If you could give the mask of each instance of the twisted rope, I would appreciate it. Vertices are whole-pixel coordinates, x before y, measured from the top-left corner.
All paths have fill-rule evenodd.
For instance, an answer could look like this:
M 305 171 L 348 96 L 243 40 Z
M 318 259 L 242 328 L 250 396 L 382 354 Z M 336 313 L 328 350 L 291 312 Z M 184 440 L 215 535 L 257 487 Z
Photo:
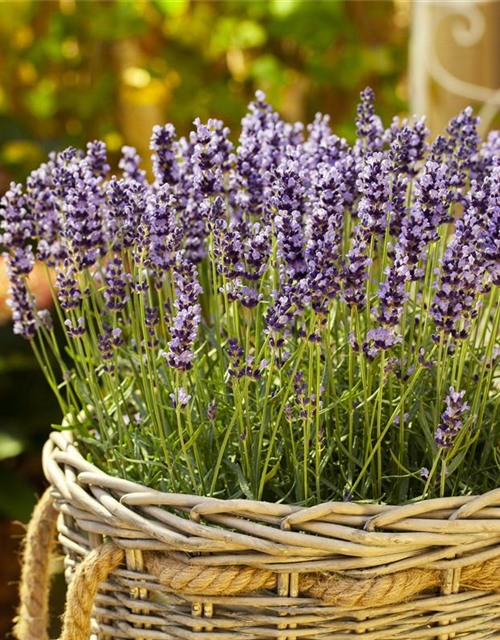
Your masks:
M 310 596 L 322 600 L 325 604 L 334 605 L 344 608 L 369 608 L 377 606 L 386 606 L 403 602 L 415 595 L 432 588 L 440 586 L 441 582 L 441 572 L 422 569 L 409 569 L 404 571 L 372 578 L 357 579 L 336 575 L 307 574 L 300 580 L 300 591 Z
M 106 542 L 90 552 L 78 566 L 68 588 L 61 640 L 88 640 L 90 634 L 91 620 L 91 615 L 95 597 L 100 583 L 106 580 L 111 572 L 118 568 L 123 561 L 124 552 L 112 542 Z
M 446 572 L 441 570 L 413 568 L 391 574 L 371 578 L 359 579 L 338 574 L 310 573 L 300 575 L 299 593 L 321 600 L 326 604 L 346 608 L 368 608 L 376 606 L 386 606 L 403 602 L 416 595 L 430 589 L 439 587 L 443 584 Z M 190 595 L 223 596 L 230 596 L 257 591 L 264 588 L 275 589 L 277 582 L 276 574 L 267 570 L 244 566 L 215 566 L 190 564 L 187 556 L 154 552 L 144 552 L 144 558 L 146 570 L 156 577 L 162 586 L 172 592 Z M 500 591 L 500 557 L 463 568 L 461 574 L 461 585 L 465 590 Z
M 54 507 L 54 501 L 48 488 L 39 501 L 32 515 L 25 538 L 22 559 L 22 568 L 19 592 L 20 603 L 13 631 L 14 637 L 18 640 L 50 640 L 48 635 L 50 578 L 49 571 L 50 558 L 56 541 L 56 526 L 58 513 Z M 113 571 L 123 562 L 124 552 L 112 542 L 107 542 L 90 552 L 79 565 L 68 588 L 61 640 L 88 640 L 90 634 L 91 614 L 99 583 L 105 581 L 109 575 Z
M 387 606 L 403 602 L 422 592 L 439 587 L 444 583 L 446 571 L 414 568 L 387 575 L 363 579 L 352 578 L 338 574 L 310 573 L 300 575 L 299 591 L 326 604 L 348 609 Z M 19 613 L 13 634 L 17 640 L 49 640 L 47 633 L 49 580 L 48 569 L 50 554 L 54 544 L 57 514 L 48 490 L 38 504 L 29 525 L 24 548 Z M 176 553 L 144 552 L 145 569 L 167 590 L 179 594 L 209 596 L 232 596 L 276 587 L 278 577 L 272 571 L 246 566 L 214 566 L 193 564 L 187 555 Z M 100 582 L 107 581 L 108 576 L 124 562 L 124 551 L 111 541 L 101 545 L 89 553 L 78 566 L 68 589 L 61 640 L 89 640 L 92 608 Z M 463 590 L 472 590 L 500 592 L 500 557 L 462 568 L 460 582 Z
M 299 589 L 300 593 L 321 600 L 326 604 L 347 608 L 365 608 L 399 603 L 414 595 L 431 588 L 441 586 L 441 572 L 422 569 L 410 569 L 402 572 L 366 579 L 356 579 L 334 574 L 309 573 L 300 575 Z M 172 592 L 191 595 L 230 596 L 256 591 L 265 588 L 272 589 L 276 587 L 277 581 L 276 574 L 266 570 L 240 566 L 220 566 L 194 565 L 171 554 L 161 554 L 153 552 L 145 552 L 144 558 L 147 571 L 155 576 L 165 588 Z M 497 573 L 496 586 L 500 589 L 500 574 Z M 472 578 L 469 588 L 477 588 Z M 497 571 L 500 567 L 498 562 Z
M 47 633 L 50 576 L 49 571 L 50 556 L 55 543 L 57 512 L 54 507 L 54 502 L 48 489 L 40 499 L 33 512 L 26 534 L 23 545 L 21 579 L 19 593 L 20 602 L 13 632 L 15 637 L 19 640 L 49 640 Z
M 154 575 L 162 585 L 166 587 L 169 591 L 194 595 L 198 594 L 213 595 L 235 595 L 259 590 L 263 588 L 273 589 L 277 583 L 276 575 L 271 572 L 247 566 L 204 566 L 190 565 L 188 560 L 180 559 L 179 554 L 163 554 L 152 552 L 144 552 L 144 558 L 145 566 L 148 572 Z

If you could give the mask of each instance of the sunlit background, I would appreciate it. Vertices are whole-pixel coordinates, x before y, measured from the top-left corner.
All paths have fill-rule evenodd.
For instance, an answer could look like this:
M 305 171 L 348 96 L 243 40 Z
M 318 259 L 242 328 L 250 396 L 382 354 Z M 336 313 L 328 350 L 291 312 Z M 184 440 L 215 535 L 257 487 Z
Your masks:
M 500 101 L 498 67 L 491 49 L 499 46 L 496 28 L 488 37 L 487 23 L 500 26 L 498 3 L 486 3 L 483 18 L 476 11 L 480 2 L 417 2 L 413 9 L 409 0 L 254 0 L 28 1 L 0 2 L 0 195 L 12 180 L 22 180 L 52 151 L 71 145 L 81 147 L 96 137 L 106 142 L 112 166 L 116 168 L 121 145 L 132 144 L 146 158 L 152 125 L 172 121 L 180 134 L 187 134 L 195 117 L 223 119 L 237 137 L 239 122 L 257 88 L 265 91 L 270 101 L 287 119 L 309 121 L 318 110 L 330 114 L 335 132 L 352 140 L 354 133 L 354 117 L 359 91 L 369 84 L 377 94 L 377 110 L 387 125 L 394 115 L 405 115 L 409 109 L 429 112 L 432 126 L 442 127 L 448 118 L 469 102 L 478 103 L 487 127 L 493 126 Z M 0 634 L 7 632 L 16 596 L 13 584 L 18 571 L 14 550 L 21 530 L 11 520 L 27 521 L 36 495 L 43 487 L 39 458 L 40 448 L 58 414 L 26 343 L 12 335 L 6 298 L 7 286 L 4 267 L 0 260 L 0 507 L 0 547 L 5 578 L 0 581 Z M 33 284 L 41 305 L 48 294 L 34 272 Z M 453 83 L 458 69 L 469 75 Z M 436 61 L 444 63 L 445 76 Z

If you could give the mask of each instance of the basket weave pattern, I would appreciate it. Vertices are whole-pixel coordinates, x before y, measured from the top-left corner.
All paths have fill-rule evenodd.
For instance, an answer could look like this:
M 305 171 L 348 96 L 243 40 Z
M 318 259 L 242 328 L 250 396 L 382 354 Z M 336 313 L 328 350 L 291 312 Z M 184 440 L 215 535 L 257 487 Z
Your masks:
M 52 486 L 60 516 L 58 524 L 59 540 L 64 551 L 67 581 L 88 552 L 109 538 L 125 551 L 125 565 L 113 572 L 101 586 L 95 602 L 93 628 L 97 639 L 190 640 L 229 640 L 257 638 L 342 640 L 360 636 L 367 640 L 416 639 L 500 639 L 500 592 L 461 590 L 461 576 L 470 566 L 500 558 L 500 489 L 478 497 L 461 497 L 430 500 L 400 507 L 346 503 L 328 503 L 311 508 L 238 500 L 228 501 L 154 491 L 134 483 L 108 476 L 82 458 L 69 432 L 53 433 L 44 450 L 44 472 Z M 317 572 L 359 580 L 387 578 L 387 583 L 411 569 L 440 572 L 440 587 L 388 605 L 372 606 L 332 605 L 301 593 L 301 577 Z M 160 583 L 158 577 L 146 571 L 145 558 L 149 552 L 165 552 L 183 559 L 191 567 L 252 567 L 273 572 L 273 587 L 239 595 L 213 595 L 180 593 Z

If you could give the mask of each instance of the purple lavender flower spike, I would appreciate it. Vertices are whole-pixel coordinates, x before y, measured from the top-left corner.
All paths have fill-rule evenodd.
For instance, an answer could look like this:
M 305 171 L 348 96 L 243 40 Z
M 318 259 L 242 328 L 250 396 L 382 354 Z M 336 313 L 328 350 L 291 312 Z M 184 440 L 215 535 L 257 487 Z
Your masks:
M 124 309 L 129 298 L 127 291 L 127 276 L 124 271 L 121 256 L 115 255 L 106 266 L 104 274 L 106 282 L 106 286 L 103 293 L 107 308 L 114 312 L 120 311 Z
M 174 282 L 176 298 L 174 305 L 177 311 L 170 330 L 171 338 L 168 344 L 169 352 L 164 356 L 170 366 L 180 371 L 189 371 L 192 367 L 192 361 L 194 357 L 193 346 L 197 336 L 198 329 L 201 319 L 201 308 L 197 300 L 202 290 L 197 280 L 196 267 L 185 260 L 181 260 L 174 268 Z
M 325 156 L 331 139 L 333 135 L 330 126 L 330 116 L 317 113 L 312 123 L 307 126 L 308 138 L 303 147 L 305 152 L 310 159 L 309 165 L 312 169 L 321 162 L 326 162 Z
M 229 278 L 237 278 L 244 274 L 244 268 L 242 251 L 243 249 L 241 236 L 237 221 L 233 221 L 228 224 L 224 201 L 221 196 L 217 196 L 211 206 L 207 220 L 208 226 L 213 235 L 213 249 L 217 272 Z
M 194 146 L 184 136 L 173 142 L 172 149 L 177 161 L 177 173 L 178 179 L 171 191 L 177 202 L 176 209 L 178 215 L 179 225 L 184 229 L 184 248 L 189 259 L 194 262 L 198 262 L 206 256 L 205 244 L 206 236 L 206 225 L 205 216 L 202 210 L 205 206 L 204 197 L 195 185 L 193 160 Z
M 156 337 L 156 328 L 160 321 L 159 311 L 159 307 L 150 307 L 146 305 L 145 308 L 145 325 L 147 329 L 148 337 L 147 345 L 151 348 L 155 348 L 159 345 L 159 341 Z
M 236 186 L 236 206 L 244 211 L 249 211 L 253 216 L 261 217 L 264 209 L 264 193 L 269 181 L 269 170 L 273 164 L 276 121 L 278 117 L 267 102 L 264 92 L 258 91 L 256 95 L 256 100 L 249 105 L 249 112 L 242 121 L 238 148 L 236 154 L 236 170 L 233 180 Z
M 409 178 L 403 174 L 400 173 L 393 176 L 389 206 L 388 205 L 389 229 L 391 235 L 397 237 L 401 234 L 403 223 L 408 214 L 407 197 Z
M 317 113 L 313 122 L 307 126 L 308 138 L 302 145 L 303 152 L 305 157 L 303 161 L 304 166 L 310 171 L 315 171 L 321 165 L 325 165 L 325 167 L 331 167 L 340 162 L 345 160 L 346 156 L 351 154 L 351 149 L 344 138 L 341 138 L 332 133 L 329 125 L 330 116 Z
M 33 236 L 33 223 L 27 212 L 23 188 L 21 184 L 17 184 L 12 182 L 9 189 L 2 198 L 0 202 L 2 218 L 0 226 L 3 231 L 1 239 L 2 243 L 8 248 L 23 247 L 25 242 Z
M 438 222 L 446 222 L 448 219 L 448 209 L 450 204 L 449 193 L 449 180 L 448 175 L 449 167 L 445 164 L 439 164 L 429 159 L 424 165 L 417 179 L 414 184 L 414 196 L 415 200 L 424 211 L 427 216 L 430 214 L 436 214 Z
M 473 172 L 478 156 L 478 151 L 480 140 L 477 130 L 479 118 L 473 116 L 473 111 L 471 107 L 467 107 L 456 117 L 452 119 L 446 129 L 449 137 L 438 136 L 432 145 L 429 156 L 429 161 L 445 162 L 448 167 L 449 197 L 452 201 L 463 202 L 462 190 L 466 183 L 468 173 Z
M 11 183 L 10 188 L 0 202 L 0 214 L 1 218 L 0 227 L 4 232 L 0 235 L 0 240 L 9 251 L 8 260 L 10 273 L 15 276 L 28 275 L 33 268 L 35 260 L 32 247 L 28 242 L 33 238 L 35 231 L 33 218 L 28 212 L 26 200 L 21 185 Z
M 148 196 L 146 210 L 145 223 L 148 233 L 148 249 L 147 264 L 151 269 L 156 281 L 156 285 L 160 287 L 164 277 L 173 266 L 176 259 L 176 254 L 180 251 L 183 234 L 183 229 L 177 222 L 176 214 L 177 200 L 169 185 L 164 185 Z
M 360 220 L 360 226 L 367 239 L 373 236 L 382 236 L 387 226 L 390 194 L 390 177 L 391 161 L 379 152 L 367 156 L 357 182 L 358 190 L 362 197 L 358 205 L 358 216 Z
M 471 176 L 479 181 L 483 181 L 490 173 L 494 168 L 500 164 L 500 131 L 490 131 L 487 138 L 480 147 L 479 151 L 473 159 L 471 169 Z
M 278 333 L 284 332 L 292 322 L 296 310 L 294 303 L 294 291 L 292 286 L 284 284 L 281 291 L 273 291 L 274 304 L 269 309 L 266 315 L 267 332 L 272 331 Z M 277 340 L 271 339 L 272 345 L 276 344 Z
M 380 118 L 375 115 L 374 105 L 375 95 L 372 89 L 368 87 L 360 94 L 360 102 L 357 108 L 357 114 L 356 123 L 358 139 L 357 145 L 360 153 L 373 152 L 378 151 L 382 148 L 383 140 L 383 127 Z
M 118 181 L 114 176 L 109 182 L 106 189 L 107 203 L 105 210 L 105 219 L 109 243 L 112 250 L 119 251 L 122 247 L 126 249 L 134 247 L 136 253 L 149 246 L 149 239 L 144 237 L 146 217 L 147 193 L 146 189 L 140 182 L 123 179 Z
M 268 262 L 271 254 L 272 240 L 272 229 L 270 225 L 259 224 L 259 222 L 249 225 L 247 237 L 244 242 L 243 251 L 243 256 L 245 263 L 245 278 L 250 281 L 256 281 L 260 279 L 268 268 Z
M 311 306 L 319 315 L 326 316 L 330 303 L 337 295 L 341 289 L 340 272 L 340 263 L 341 259 L 340 252 L 343 212 L 333 209 L 333 213 L 329 216 L 326 210 L 318 207 L 314 209 L 307 223 L 306 233 L 308 237 L 305 252 L 305 257 L 307 268 L 307 283 L 311 298 Z
M 489 175 L 483 183 L 483 187 L 487 185 L 487 204 L 482 224 L 483 230 L 481 234 L 482 237 L 480 246 L 482 253 L 487 261 L 487 269 L 492 283 L 496 286 L 500 286 L 500 165 L 494 167 Z
M 286 212 L 286 210 L 277 214 L 275 218 L 276 242 L 278 249 L 277 253 L 283 264 L 283 270 L 282 281 L 285 277 L 295 279 L 300 279 L 305 273 L 304 245 L 305 241 L 301 224 L 301 217 L 299 211 Z
M 222 193 L 223 189 L 222 178 L 222 173 L 228 169 L 229 157 L 232 146 L 228 139 L 229 129 L 225 128 L 220 120 L 210 119 L 206 125 L 201 123 L 200 119 L 196 119 L 194 123 L 196 130 L 190 134 L 190 142 L 194 147 L 192 158 L 195 185 L 206 198 Z
M 56 286 L 57 294 L 61 308 L 66 311 L 78 308 L 80 303 L 89 293 L 88 289 L 82 290 L 77 275 L 77 270 L 67 258 L 63 263 L 62 267 L 56 267 Z
M 446 220 L 448 216 L 447 203 L 448 192 L 447 187 L 447 165 L 439 165 L 432 161 L 427 161 L 414 184 L 414 202 L 410 209 L 409 214 L 402 220 L 401 229 L 395 251 L 395 268 L 399 269 L 401 265 L 405 264 L 409 271 L 409 280 L 417 280 L 424 274 L 418 267 L 418 263 L 425 257 L 428 245 L 438 239 L 438 228 L 440 223 Z
M 177 183 L 179 176 L 179 171 L 174 151 L 174 143 L 176 136 L 175 127 L 171 124 L 167 124 L 162 127 L 158 125 L 154 126 L 149 148 L 155 153 L 152 154 L 153 170 L 156 184 L 160 187 L 165 184 L 173 185 Z
M 298 280 L 305 275 L 304 245 L 305 241 L 302 225 L 303 215 L 305 211 L 305 204 L 306 192 L 299 159 L 301 151 L 297 149 L 287 148 L 287 154 L 277 168 L 273 186 L 274 192 L 272 203 L 277 211 L 274 221 L 276 239 L 282 272 L 281 277 L 283 282 L 285 277 Z
M 487 265 L 484 255 L 478 248 L 480 244 L 481 230 L 476 213 L 476 209 L 471 206 L 466 211 L 462 219 L 457 220 L 454 237 L 446 251 L 442 262 L 438 287 L 432 303 L 430 312 L 438 330 L 450 335 L 456 340 L 464 339 L 468 335 L 472 320 L 477 314 L 477 308 L 478 298 L 483 291 L 483 280 Z
M 37 241 L 36 255 L 37 259 L 52 267 L 65 258 L 67 254 L 62 236 L 62 227 L 63 221 L 58 200 L 55 193 L 53 177 L 55 165 L 54 160 L 43 164 L 29 175 L 27 179 L 26 196 L 26 204 L 33 216 L 36 229 L 35 233 Z
M 394 119 L 390 129 L 390 157 L 394 167 L 397 172 L 402 172 L 411 176 L 415 176 L 418 172 L 418 165 L 423 159 L 428 149 L 428 145 L 426 139 L 430 133 L 426 126 L 426 122 L 425 117 L 419 118 L 414 115 L 412 124 L 405 118 L 400 127 L 398 117 Z
M 61 214 L 64 219 L 63 236 L 65 247 L 75 266 L 80 269 L 92 266 L 105 251 L 105 245 L 103 219 L 103 213 L 105 209 L 105 193 L 100 185 L 102 178 L 95 176 L 89 167 L 86 158 L 82 158 L 70 148 L 58 155 L 57 165 L 54 170 L 54 187 L 57 195 L 62 204 Z
M 450 163 L 450 172 L 449 177 L 452 188 L 450 192 L 453 198 L 460 202 L 464 202 L 462 191 L 466 183 L 468 175 L 473 168 L 475 159 L 477 155 L 480 139 L 477 130 L 480 119 L 472 115 L 473 111 L 471 107 L 466 107 L 456 118 L 452 120 L 447 128 L 447 132 L 450 136 L 449 144 L 449 148 L 452 155 Z
M 403 221 L 407 213 L 407 197 L 409 178 L 416 176 L 418 163 L 422 160 L 426 148 L 425 137 L 429 132 L 425 127 L 425 119 L 419 121 L 415 120 L 413 129 L 408 126 L 401 128 L 396 134 L 390 148 L 389 157 L 392 163 L 392 180 L 390 198 L 390 228 L 391 234 L 397 236 L 401 233 Z
M 124 181 L 132 180 L 140 184 L 145 185 L 147 181 L 146 176 L 146 172 L 140 168 L 141 159 L 134 147 L 130 146 L 123 146 L 121 150 L 122 152 L 122 157 L 119 162 L 118 166 L 122 170 Z
M 473 109 L 469 106 L 464 109 L 457 117 L 451 120 L 446 130 L 450 137 L 449 148 L 453 152 L 460 169 L 465 169 L 469 167 L 471 161 L 478 150 L 478 147 L 481 140 L 477 130 L 480 120 L 478 117 L 473 116 Z
M 465 390 L 457 391 L 451 386 L 445 400 L 446 408 L 441 417 L 441 422 L 436 431 L 434 437 L 437 445 L 444 449 L 452 447 L 454 443 L 455 438 L 464 426 L 463 421 L 470 408 L 468 404 L 464 401 L 465 394 Z
M 105 372 L 112 373 L 116 368 L 112 361 L 114 361 L 116 349 L 123 345 L 124 341 L 122 337 L 122 328 L 116 327 L 111 331 L 105 330 L 104 334 L 98 334 L 98 349 L 104 364 L 102 365 Z
M 302 163 L 303 150 L 301 146 L 295 147 L 289 146 L 281 157 L 281 160 L 273 175 L 273 194 L 272 203 L 279 212 L 286 211 L 290 213 L 297 210 L 301 215 L 305 213 L 307 192 L 306 187 L 305 173 Z
M 368 270 L 372 262 L 371 258 L 367 255 L 367 246 L 364 234 L 358 225 L 355 231 L 350 251 L 346 255 L 345 263 L 342 272 L 342 278 L 343 290 L 341 296 L 342 300 L 350 307 L 356 307 L 361 310 L 366 304 L 366 284 L 369 274 Z
M 85 163 L 93 177 L 101 182 L 110 171 L 110 167 L 107 161 L 107 152 L 105 143 L 101 141 L 95 141 L 87 144 L 87 154 L 85 158 Z
M 8 296 L 7 305 L 11 308 L 14 327 L 14 333 L 28 340 L 32 339 L 36 335 L 37 323 L 33 311 L 33 306 L 32 299 L 25 281 L 22 277 L 12 274 L 11 277 L 11 285 L 8 292 Z
M 378 319 L 381 324 L 387 326 L 394 326 L 398 323 L 403 311 L 403 307 L 409 296 L 405 289 L 406 282 L 410 280 L 410 272 L 405 261 L 405 255 L 398 255 L 392 266 L 387 268 L 384 272 L 386 277 L 385 281 L 381 282 L 377 293 L 380 301 L 378 312 Z

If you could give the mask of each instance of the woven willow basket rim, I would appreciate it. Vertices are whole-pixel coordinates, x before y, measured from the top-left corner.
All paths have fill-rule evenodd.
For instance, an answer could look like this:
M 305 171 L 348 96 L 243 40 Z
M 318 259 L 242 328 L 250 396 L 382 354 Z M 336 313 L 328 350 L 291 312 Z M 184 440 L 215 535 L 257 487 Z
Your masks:
M 354 577 L 378 576 L 416 567 L 423 567 L 440 570 L 453 570 L 500 556 L 500 488 L 481 495 L 431 499 L 400 506 L 333 502 L 307 507 L 247 500 L 230 500 L 161 492 L 133 482 L 109 476 L 83 458 L 70 431 L 52 433 L 44 448 L 43 463 L 45 476 L 52 486 L 60 512 L 75 519 L 81 529 L 91 535 L 107 536 L 124 549 L 171 551 L 211 554 L 191 557 L 196 564 L 245 565 L 268 568 L 279 573 L 335 570 Z M 60 538 L 78 553 L 85 551 L 85 545 L 66 538 L 60 528 Z

